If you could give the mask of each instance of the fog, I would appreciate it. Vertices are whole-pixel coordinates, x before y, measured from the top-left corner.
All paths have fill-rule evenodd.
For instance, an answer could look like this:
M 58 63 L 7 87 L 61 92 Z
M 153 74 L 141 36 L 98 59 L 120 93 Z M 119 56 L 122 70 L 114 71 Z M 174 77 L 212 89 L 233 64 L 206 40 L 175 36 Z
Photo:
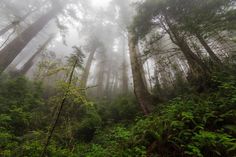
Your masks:
M 133 78 L 131 70 L 129 37 L 128 33 L 131 25 L 135 22 L 134 18 L 138 13 L 137 4 L 142 4 L 144 1 L 124 0 L 71 0 L 67 1 L 53 0 L 24 0 L 20 1 L 16 0 L 2 0 L 0 4 L 1 17 L 0 24 L 1 29 L 0 46 L 1 51 L 16 40 L 22 40 L 24 46 L 19 49 L 19 53 L 12 57 L 10 64 L 6 64 L 5 72 L 20 72 L 24 67 L 28 70 L 24 73 L 29 79 L 42 81 L 47 86 L 56 86 L 56 81 L 65 80 L 66 74 L 62 67 L 67 67 L 67 60 L 74 52 L 74 47 L 80 48 L 84 55 L 82 66 L 75 69 L 77 78 L 80 79 L 84 78 L 87 86 L 89 95 L 96 98 L 100 97 L 111 97 L 127 92 L 133 91 Z M 176 72 L 175 65 L 182 72 L 182 76 L 187 77 L 189 66 L 178 46 L 171 41 L 171 37 L 166 30 L 159 25 L 142 40 L 138 41 L 138 60 L 142 66 L 141 71 L 145 86 L 152 92 L 153 87 L 159 84 L 163 87 L 166 86 L 172 86 L 173 82 L 176 78 Z M 49 12 L 52 7 L 59 8 L 49 20 L 44 17 L 47 21 L 32 38 L 32 40 L 27 40 L 27 29 L 31 27 L 40 20 L 44 21 L 43 16 Z M 53 35 L 53 38 L 45 46 L 44 43 Z M 152 41 L 155 38 L 160 38 L 153 46 Z M 219 47 L 214 47 L 214 50 L 220 52 Z M 208 55 L 201 47 L 202 54 Z M 24 40 L 21 36 L 24 32 L 26 36 Z M 160 20 L 154 20 L 153 23 L 158 23 Z M 35 27 L 42 24 L 39 22 Z M 11 57 L 6 57 L 7 61 Z M 26 68 L 27 63 L 30 67 Z M 56 71 L 53 75 L 50 73 Z M 149 53 L 151 49 L 153 53 Z M 142 22 L 140 26 L 142 29 Z M 9 26 L 11 28 L 6 30 Z
M 93 57 L 91 68 L 89 69 L 88 86 L 103 86 L 101 87 L 95 87 L 103 91 L 109 93 L 108 89 L 114 91 L 118 94 L 122 91 L 122 75 L 127 75 L 127 80 L 128 90 L 131 90 L 132 84 L 132 78 L 131 74 L 128 50 L 127 31 L 134 9 L 131 2 L 127 1 L 109 0 L 97 0 L 83 1 L 76 0 L 68 2 L 62 2 L 61 5 L 65 5 L 62 12 L 61 12 L 53 19 L 48 22 L 44 27 L 23 49 L 20 53 L 8 67 L 5 71 L 17 71 L 23 68 L 23 67 L 43 44 L 51 34 L 54 34 L 54 38 L 48 44 L 33 60 L 34 65 L 27 71 L 26 76 L 31 79 L 34 80 L 38 72 L 38 67 L 40 63 L 43 63 L 43 56 L 47 55 L 51 56 L 50 62 L 60 65 L 66 64 L 66 60 L 73 52 L 73 46 L 80 47 L 85 55 L 83 66 L 85 68 L 89 55 L 92 51 L 96 51 Z M 3 28 L 11 23 L 18 22 L 14 27 L 2 35 L 0 40 L 2 45 L 1 49 L 13 40 L 17 36 L 26 29 L 44 14 L 45 14 L 50 7 L 50 1 L 44 0 L 29 0 L 21 1 L 13 0 L 9 1 L 5 0 L 1 2 L 1 9 L 2 13 L 0 26 Z M 77 68 L 77 77 L 80 77 L 85 70 Z M 94 42 L 99 42 L 100 45 L 94 50 L 93 46 Z M 101 79 L 99 81 L 99 75 L 100 73 L 104 73 Z M 125 69 L 125 73 L 121 71 Z M 57 78 L 59 80 L 64 78 Z M 51 78 L 44 78 L 50 80 Z M 92 89 L 95 91 L 98 89 Z M 97 95 L 93 93 L 92 95 Z
M 172 157 L 180 156 L 185 157 L 229 157 L 235 155 L 236 84 L 236 0 L 0 0 L 0 156 L 7 157 L 126 157 L 161 157 L 165 156 Z

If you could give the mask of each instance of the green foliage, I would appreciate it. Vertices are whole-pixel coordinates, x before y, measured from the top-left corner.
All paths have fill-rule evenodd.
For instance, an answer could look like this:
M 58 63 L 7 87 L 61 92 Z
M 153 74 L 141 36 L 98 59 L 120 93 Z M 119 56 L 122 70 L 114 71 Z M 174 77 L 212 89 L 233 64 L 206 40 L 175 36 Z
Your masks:
M 24 77 L 19 77 L 11 79 L 7 76 L 1 76 L 0 83 L 0 111 L 1 127 L 3 127 L 7 129 L 11 129 L 11 131 L 18 135 L 22 135 L 27 128 L 34 123 L 33 115 L 35 114 L 36 110 L 42 107 L 43 103 L 43 101 L 41 97 L 42 91 L 39 84 L 27 81 Z
M 85 156 L 98 154 L 98 156 L 135 156 L 140 157 L 149 155 L 152 156 L 196 156 L 201 157 L 206 156 L 217 157 L 219 156 L 230 157 L 234 155 L 236 151 L 235 125 L 236 114 L 235 103 L 234 99 L 235 95 L 235 78 L 230 71 L 229 73 L 218 73 L 213 76 L 213 81 L 215 85 L 208 93 L 196 94 L 189 94 L 185 96 L 179 97 L 156 108 L 156 112 L 146 117 L 141 117 L 137 118 L 135 123 L 127 126 L 117 125 L 103 129 L 98 130 L 96 135 L 92 142 L 92 145 L 87 145 L 87 148 L 90 148 L 88 152 L 84 152 Z M 103 154 L 99 154 L 100 151 Z
M 39 84 L 31 82 L 22 77 L 18 78 L 14 78 L 0 79 L 0 86 L 10 90 L 3 89 L 0 93 L 1 105 L 0 111 L 0 156 L 7 157 L 35 157 L 40 155 L 42 151 L 49 126 L 53 116 L 56 112 L 58 105 L 61 101 L 65 90 L 69 89 L 66 102 L 61 116 L 58 125 L 48 148 L 47 155 L 55 157 L 102 157 L 106 156 L 119 157 L 126 157 L 165 156 L 177 156 L 216 157 L 220 156 L 229 157 L 233 156 L 236 152 L 236 134 L 235 130 L 236 126 L 236 111 L 235 107 L 236 89 L 236 85 L 235 68 L 231 70 L 223 72 L 216 72 L 212 78 L 212 85 L 208 92 L 199 94 L 195 93 L 187 94 L 178 97 L 157 107 L 151 115 L 143 117 L 138 117 L 139 113 L 137 108 L 136 101 L 131 97 L 120 97 L 110 103 L 96 104 L 89 102 L 84 98 L 83 93 L 80 88 L 73 85 L 69 87 L 67 83 L 59 83 L 57 91 L 57 95 L 44 102 L 40 95 L 42 91 Z M 19 97 L 11 97 L 10 88 L 15 88 L 13 94 L 19 95 Z M 11 99 L 5 97 L 7 94 Z M 17 85 L 20 81 L 21 85 Z
M 98 157 L 109 156 L 110 153 L 109 153 L 107 149 L 105 149 L 101 146 L 99 145 L 93 144 L 91 148 L 87 154 L 86 153 L 86 157 Z
M 128 95 L 126 96 L 119 96 L 116 98 L 111 102 L 102 102 L 96 105 L 99 113 L 103 121 L 103 122 L 108 123 L 128 122 L 133 121 L 138 114 L 139 114 L 139 110 L 136 99 L 135 98 L 133 95 Z
M 101 124 L 101 119 L 93 103 L 92 102 L 88 102 L 84 96 L 84 91 L 82 91 L 79 87 L 72 85 L 68 85 L 68 83 L 60 82 L 58 85 L 57 93 L 58 94 L 53 97 L 50 98 L 50 100 L 51 112 L 55 112 L 58 106 L 57 105 L 61 103 L 62 99 L 65 95 L 66 91 L 67 92 L 66 99 L 66 101 L 64 105 L 62 114 L 60 120 L 61 118 L 61 120 L 58 125 L 62 127 L 57 130 L 57 132 L 59 140 L 63 141 L 72 141 L 68 143 L 66 142 L 65 143 L 66 145 L 70 145 L 75 143 L 77 141 L 84 142 L 88 142 L 92 139 L 94 134 L 96 130 Z M 64 129 L 66 126 L 67 130 L 65 131 Z
M 142 39 L 146 35 L 151 32 L 153 28 L 158 27 L 163 27 L 163 21 L 164 23 L 163 16 L 168 17 L 179 31 L 185 31 L 193 34 L 198 33 L 202 34 L 205 37 L 209 35 L 218 31 L 230 30 L 235 28 L 235 24 L 231 18 L 235 15 L 235 9 L 231 8 L 235 3 L 231 0 L 214 0 L 216 1 L 208 0 L 194 0 L 190 1 L 186 0 L 146 0 L 138 3 L 137 8 L 138 13 L 134 20 L 132 27 L 135 35 L 136 33 L 136 38 Z
M 41 97 L 42 93 L 42 88 L 41 90 L 40 84 L 28 81 L 26 78 L 22 77 L 11 78 L 11 77 L 5 75 L 1 75 L 0 80 L 0 101 L 1 99 L 0 106 L 0 147 L 0 156 L 17 156 L 16 150 L 19 146 L 19 145 L 22 140 L 21 136 L 23 136 L 26 132 L 30 131 L 33 126 L 39 126 L 42 122 L 43 118 L 37 120 L 34 115 L 39 113 L 37 111 L 42 109 L 44 104 Z
M 78 127 L 77 128 L 77 137 L 80 141 L 81 140 L 88 142 L 91 141 L 97 128 L 101 126 L 102 121 L 100 117 L 97 112 L 93 106 L 88 106 L 84 109 L 86 109 L 85 114 L 81 118 L 81 122 L 80 122 Z
M 42 99 L 42 89 L 39 83 L 29 81 L 23 77 L 12 78 L 7 76 L 2 76 L 0 79 L 0 101 L 0 156 L 13 156 L 17 157 L 24 156 L 35 157 L 41 154 L 48 129 L 53 119 L 53 114 L 55 114 L 58 107 L 66 90 L 68 89 L 68 84 L 64 83 L 59 83 L 57 91 L 58 95 L 52 96 L 48 102 Z M 47 154 L 50 156 L 63 157 L 73 156 L 73 154 L 69 147 L 74 147 L 77 141 L 90 141 L 97 128 L 101 123 L 101 119 L 96 110 L 93 103 L 87 102 L 79 88 L 72 85 L 69 89 L 67 96 L 67 100 L 59 123 L 49 147 Z
M 132 135 L 134 143 L 134 147 L 141 145 L 151 149 L 154 154 L 158 154 L 162 156 L 164 154 L 171 156 L 174 154 L 182 154 L 194 156 L 231 156 L 236 153 L 235 140 L 235 131 L 233 131 L 236 125 L 235 123 L 236 115 L 235 103 L 234 99 L 236 90 L 235 87 L 235 77 L 225 73 L 220 73 L 213 78 L 217 85 L 218 89 L 216 89 L 210 93 L 202 94 L 198 96 L 196 95 L 190 95 L 177 98 L 157 109 L 156 113 L 146 118 L 138 120 L 133 129 L 133 133 Z M 149 147 L 154 143 L 155 143 L 153 150 Z
M 185 151 L 186 154 L 202 157 L 204 156 L 203 153 L 206 156 L 223 156 L 227 154 L 233 154 L 236 150 L 236 139 L 231 136 L 227 134 L 219 133 L 204 131 L 200 131 L 200 132 L 195 134 L 192 138 L 192 143 L 187 146 L 188 151 Z

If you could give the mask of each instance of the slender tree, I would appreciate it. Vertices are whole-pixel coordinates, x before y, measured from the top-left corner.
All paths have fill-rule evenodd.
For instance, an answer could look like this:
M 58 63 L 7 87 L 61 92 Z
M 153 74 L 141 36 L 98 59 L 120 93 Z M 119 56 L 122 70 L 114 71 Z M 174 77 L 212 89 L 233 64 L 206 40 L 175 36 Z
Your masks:
M 46 140 L 46 142 L 43 148 L 43 150 L 41 154 L 41 157 L 44 157 L 46 154 L 48 146 L 49 145 L 54 132 L 57 126 L 66 102 L 66 100 L 69 94 L 70 88 L 72 85 L 73 77 L 75 70 L 77 66 L 81 67 L 83 65 L 81 65 L 83 61 L 84 56 L 82 52 L 79 48 L 75 47 L 74 46 L 75 52 L 70 57 L 68 61 L 72 68 L 70 74 L 69 74 L 67 83 L 68 85 L 62 98 L 62 100 L 58 107 L 58 111 L 55 116 L 55 119 L 52 124 L 47 137 Z

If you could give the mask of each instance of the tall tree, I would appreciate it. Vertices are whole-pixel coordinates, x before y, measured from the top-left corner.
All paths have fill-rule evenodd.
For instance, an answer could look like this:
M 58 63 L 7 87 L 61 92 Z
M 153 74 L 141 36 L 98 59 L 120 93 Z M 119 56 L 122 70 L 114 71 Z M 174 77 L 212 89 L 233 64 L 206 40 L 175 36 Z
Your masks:
M 163 26 L 168 33 L 172 42 L 174 43 L 180 48 L 189 64 L 191 75 L 196 77 L 197 78 L 201 77 L 208 73 L 208 68 L 200 58 L 192 51 L 187 42 L 184 36 L 181 35 L 181 34 L 175 26 L 169 21 L 168 17 L 165 17 L 165 21 L 168 28 L 164 26 L 166 25 L 162 23 Z
M 19 73 L 23 75 L 24 75 L 29 71 L 32 66 L 33 66 L 34 62 L 33 62 L 36 57 L 43 51 L 45 50 L 45 49 L 52 40 L 54 36 L 55 35 L 50 35 L 48 39 L 42 44 L 34 54 L 23 66 L 20 70 Z
M 126 57 L 126 40 L 125 38 L 123 39 L 122 48 L 123 53 L 122 58 L 123 58 L 122 65 L 122 93 L 125 94 L 128 92 L 129 88 L 128 81 L 129 83 L 128 72 Z
M 196 36 L 205 49 L 208 53 L 212 61 L 218 65 L 222 65 L 222 62 L 221 61 L 215 53 L 208 44 L 202 36 L 198 33 L 196 33 Z
M 47 149 L 49 145 L 54 132 L 59 123 L 60 118 L 62 114 L 62 112 L 66 103 L 66 100 L 70 92 L 70 89 L 73 84 L 73 76 L 75 72 L 76 67 L 82 67 L 82 66 L 84 55 L 81 50 L 81 49 L 75 46 L 74 47 L 74 53 L 69 57 L 68 62 L 70 66 L 71 64 L 71 70 L 68 77 L 66 81 L 67 85 L 63 96 L 60 104 L 58 105 L 58 109 L 53 122 L 48 133 L 48 135 L 46 139 L 46 141 L 41 154 L 40 157 L 45 157 L 46 153 L 47 153 Z
M 98 64 L 97 79 L 97 98 L 101 99 L 104 95 L 104 82 L 106 70 L 107 61 L 106 50 L 105 48 L 101 48 L 101 52 L 99 53 L 101 56 L 101 58 Z
M 205 39 L 206 39 L 211 36 L 211 34 L 218 30 L 220 31 L 224 30 L 225 26 L 227 22 L 226 17 L 229 10 L 230 10 L 228 6 L 232 5 L 232 0 L 217 0 L 213 1 L 209 0 L 192 0 L 191 2 L 187 0 L 167 0 L 165 3 L 166 7 L 168 10 L 166 11 L 168 15 L 171 19 L 175 21 L 175 23 L 179 25 L 179 29 L 186 32 L 190 33 L 189 35 L 195 36 L 204 48 L 209 55 L 210 59 L 216 64 L 214 65 L 222 65 L 221 61 L 220 59 L 209 45 Z
M 152 98 L 146 87 L 145 82 L 143 75 L 143 66 L 141 63 L 140 59 L 138 58 L 139 54 L 139 49 L 137 45 L 137 41 L 134 37 L 134 36 L 133 32 L 127 29 L 128 27 L 131 23 L 131 19 L 132 13 L 129 9 L 129 0 L 128 3 L 124 0 L 114 0 L 115 6 L 116 4 L 118 8 L 119 6 L 119 14 L 118 25 L 120 25 L 122 29 L 123 32 L 124 30 L 126 35 L 127 33 L 128 39 L 129 53 L 131 64 L 131 69 L 133 77 L 133 81 L 134 91 L 136 98 L 137 98 L 143 113 L 146 115 L 150 113 L 150 107 L 152 103 L 151 98 Z
M 129 45 L 129 49 L 131 65 L 132 72 L 133 78 L 134 92 L 138 100 L 142 110 L 145 115 L 149 114 L 150 112 L 151 100 L 151 96 L 148 91 L 147 89 L 142 75 L 140 62 L 138 58 L 137 49 L 138 49 L 137 44 L 134 39 L 132 34 L 130 32 L 129 35 L 129 41 L 128 39 Z
M 57 2 L 54 0 L 53 0 L 52 7 L 50 11 L 43 15 L 37 20 L 32 24 L 24 31 L 11 42 L 5 47 L 0 51 L 0 72 L 4 71 L 11 63 L 15 58 L 24 48 L 44 27 L 48 22 L 52 19 L 63 9 L 61 5 Z
M 92 62 L 94 58 L 96 51 L 99 47 L 101 43 L 97 40 L 99 39 L 94 38 L 90 43 L 89 41 L 89 46 L 91 46 L 91 48 L 89 48 L 90 54 L 89 52 L 89 56 L 88 58 L 83 72 L 80 83 L 82 88 L 86 88 L 87 83 L 90 71 L 92 64 Z
M 14 28 L 22 22 L 24 21 L 31 15 L 35 12 L 39 10 L 41 6 L 39 6 L 39 7 L 33 10 L 31 10 L 27 13 L 21 17 L 17 19 L 16 19 L 6 26 L 0 30 L 0 36 L 4 35 L 5 33 Z
M 145 2 L 139 5 L 138 9 L 139 12 L 135 19 L 134 23 L 133 24 L 134 30 L 134 34 L 136 34 L 136 40 L 140 40 L 138 39 L 143 38 L 154 28 L 158 28 L 163 32 L 168 34 L 172 42 L 179 47 L 188 63 L 189 67 L 190 73 L 189 77 L 191 81 L 196 82 L 196 80 L 203 80 L 204 76 L 205 78 L 209 72 L 208 68 L 205 64 L 192 50 L 188 43 L 188 38 L 186 37 L 186 33 L 181 30 L 183 29 L 180 29 L 180 25 L 176 21 L 172 14 L 170 13 L 169 6 L 169 2 L 171 1 L 162 1 L 146 0 Z M 145 25 L 142 24 L 145 23 Z

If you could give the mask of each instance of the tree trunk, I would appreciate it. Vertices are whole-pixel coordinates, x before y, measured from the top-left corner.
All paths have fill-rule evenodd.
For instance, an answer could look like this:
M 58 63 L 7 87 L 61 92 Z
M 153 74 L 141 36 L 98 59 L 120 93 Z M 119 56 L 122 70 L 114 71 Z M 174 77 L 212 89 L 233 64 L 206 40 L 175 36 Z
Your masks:
M 206 72 L 208 68 L 206 68 L 205 64 L 194 54 L 188 45 L 186 41 L 182 40 L 181 39 L 178 43 L 178 44 L 180 48 L 187 60 L 193 75 L 197 75 L 195 76 L 201 75 Z
M 89 74 L 91 67 L 92 63 L 96 50 L 96 48 L 90 52 L 88 59 L 86 63 L 86 64 L 83 75 L 82 74 L 81 82 L 80 83 L 82 88 L 86 88 L 87 83 L 89 75 Z
M 44 45 L 41 45 L 34 55 L 24 64 L 22 68 L 19 72 L 20 74 L 25 75 L 30 69 L 33 65 L 34 63 L 33 61 L 37 56 L 39 54 L 46 48 L 53 38 L 53 35 L 52 35 L 45 41 L 46 42 L 42 44 Z
M 137 59 L 139 63 L 140 67 L 140 71 L 142 75 L 143 81 L 146 88 L 147 89 L 148 89 L 148 85 L 146 76 L 145 75 L 144 65 L 145 63 L 142 59 L 141 55 L 142 55 L 139 50 L 139 49 L 138 45 L 134 46 L 136 47 L 136 51 Z
M 112 94 L 113 93 L 115 94 L 113 94 L 115 98 L 118 94 L 119 92 L 118 84 L 119 86 L 119 77 L 117 72 L 115 75 L 115 80 L 113 90 Z
M 36 8 L 38 9 L 33 10 L 26 14 L 22 17 L 21 16 L 20 20 L 13 21 L 13 22 L 9 24 L 4 28 L 0 30 L 0 36 L 2 36 L 3 35 L 11 29 L 12 29 L 23 21 L 33 13 L 41 8 Z
M 122 71 L 122 94 L 124 94 L 128 93 L 129 85 L 128 86 L 128 81 L 127 66 L 126 58 L 125 53 L 126 55 L 125 42 L 126 41 L 124 38 L 123 45 L 123 56 Z
M 128 78 L 127 69 L 127 65 L 125 59 L 124 60 L 122 64 L 122 94 L 124 94 L 128 93 L 129 86 L 128 83 Z
M 148 60 L 146 62 L 147 69 L 148 77 L 148 79 L 151 92 L 153 90 L 152 83 L 152 79 L 150 71 L 150 68 Z
M 200 58 L 193 52 L 184 38 L 185 37 L 181 37 L 180 33 L 172 25 L 168 19 L 166 17 L 166 24 L 168 25 L 169 29 L 169 31 L 168 32 L 173 43 L 174 43 L 180 48 L 184 55 L 188 63 L 190 70 L 191 75 L 195 77 L 197 79 L 201 77 L 202 77 L 208 73 L 209 73 L 209 69 L 208 68 Z
M 110 68 L 109 68 L 107 72 L 106 86 L 105 90 L 106 88 L 106 92 L 107 98 L 111 98 L 111 84 L 112 86 L 111 79 L 111 74 L 112 72 Z
M 18 24 L 19 24 L 19 21 L 14 21 L 16 22 L 12 22 L 12 23 L 8 25 L 4 28 L 0 30 L 0 36 L 2 36 L 3 35 L 11 29 Z
M 20 52 L 21 52 L 28 43 L 41 31 L 48 22 L 52 19 L 60 12 L 62 8 L 58 5 L 53 5 L 53 7 L 49 12 L 42 16 L 35 22 L 31 25 L 23 32 L 10 43 L 4 48 L 0 51 L 0 73 L 6 69 Z
M 138 100 L 142 110 L 145 115 L 148 115 L 150 112 L 149 106 L 151 105 L 151 98 L 150 94 L 149 94 L 144 82 L 141 71 L 141 66 L 139 61 L 137 57 L 137 47 L 134 41 L 133 40 L 132 35 L 133 34 L 129 33 L 129 49 L 131 65 L 132 71 L 134 88 L 134 92 Z
M 205 49 L 208 53 L 212 61 L 218 65 L 222 65 L 222 62 L 221 61 L 213 51 L 204 39 L 199 33 L 196 33 L 196 36 Z
M 104 84 L 105 68 L 106 64 L 105 53 L 104 56 L 104 60 L 103 60 L 98 64 L 100 64 L 99 66 L 99 70 L 97 76 L 97 87 L 98 85 L 97 90 L 97 95 L 98 99 L 101 99 L 104 95 Z

